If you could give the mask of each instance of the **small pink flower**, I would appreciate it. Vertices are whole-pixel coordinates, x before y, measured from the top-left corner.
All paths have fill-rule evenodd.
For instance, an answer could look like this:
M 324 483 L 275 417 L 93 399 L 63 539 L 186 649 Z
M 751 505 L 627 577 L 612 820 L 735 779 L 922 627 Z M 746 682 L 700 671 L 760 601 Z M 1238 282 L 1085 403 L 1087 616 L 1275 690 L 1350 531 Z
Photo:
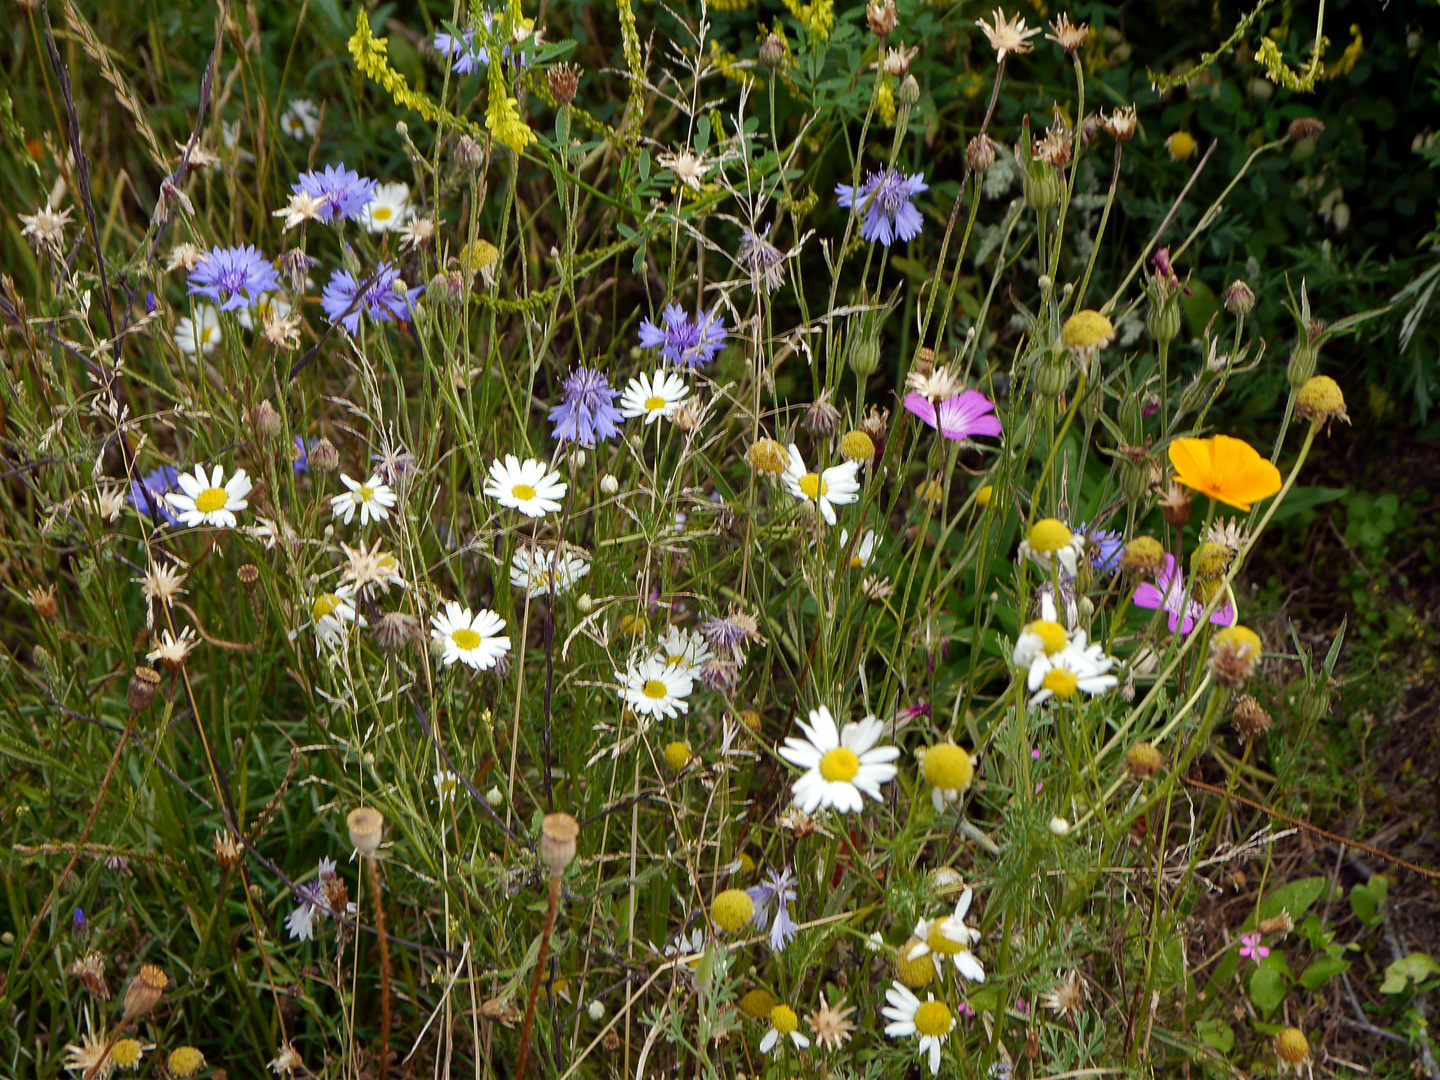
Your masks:
M 1041 757 L 1041 750 L 1037 748 L 1033 748 L 1031 752 L 1031 756 L 1032 760 L 1039 760 Z
M 1271 949 L 1261 943 L 1263 935 L 1258 931 L 1240 935 L 1241 946 L 1239 954 L 1242 958 L 1254 960 L 1257 964 L 1271 953 Z

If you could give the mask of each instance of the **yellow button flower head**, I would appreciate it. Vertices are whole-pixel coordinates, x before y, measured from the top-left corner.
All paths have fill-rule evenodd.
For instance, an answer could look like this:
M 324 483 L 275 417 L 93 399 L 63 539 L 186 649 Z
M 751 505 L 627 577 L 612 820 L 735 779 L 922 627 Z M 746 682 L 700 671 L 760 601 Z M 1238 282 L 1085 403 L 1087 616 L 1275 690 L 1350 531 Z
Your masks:
M 1298 1065 L 1309 1057 L 1309 1047 L 1308 1040 L 1300 1029 L 1293 1027 L 1287 1027 L 1280 1032 L 1275 1041 L 1275 1048 L 1277 1055 L 1285 1063 L 1289 1065 Z
M 993 498 L 994 493 L 994 489 L 993 485 L 986 484 L 975 491 L 975 501 L 978 506 L 982 508 L 988 508 Z
M 1343 393 L 1338 384 L 1328 376 L 1318 375 L 1310 378 L 1301 388 L 1296 396 L 1295 411 L 1300 418 L 1318 423 L 1327 428 L 1332 420 L 1338 419 L 1350 423 Z
M 167 1063 L 169 1074 L 184 1079 L 192 1076 L 204 1068 L 205 1060 L 201 1051 L 191 1046 L 181 1046 L 170 1053 Z
M 717 895 L 712 904 L 711 913 L 716 925 L 728 932 L 734 933 L 754 916 L 754 901 L 745 890 L 737 889 L 728 889 Z
M 762 988 L 754 988 L 741 997 L 737 1004 L 740 1011 L 754 1019 L 768 1019 L 771 1011 L 776 1005 L 775 999 L 770 992 Z
M 1082 365 L 1113 340 L 1115 333 L 1113 325 L 1109 319 L 1098 311 L 1087 309 L 1073 314 L 1064 324 L 1061 335 L 1062 343 Z
M 867 433 L 858 429 L 849 431 L 841 440 L 840 447 L 841 456 L 846 460 L 867 465 L 875 456 L 875 446 L 873 441 Z
M 1279 470 L 1245 441 L 1217 434 L 1210 439 L 1180 438 L 1169 444 L 1169 456 L 1179 483 L 1243 511 L 1249 511 L 1253 503 L 1274 495 L 1282 486 Z
M 1187 132 L 1182 130 L 1174 133 L 1166 140 L 1165 147 L 1174 161 L 1185 161 L 1194 155 L 1197 146 L 1195 138 Z
M 1211 642 L 1211 669 L 1217 682 L 1233 688 L 1239 687 L 1249 678 L 1262 655 L 1263 647 L 1262 639 L 1252 630 L 1242 625 L 1237 624 L 1225 628 L 1216 633 Z
M 675 741 L 667 745 L 664 750 L 664 757 L 668 766 L 677 772 L 685 767 L 691 759 L 691 750 L 688 744 L 682 741 Z
M 769 438 L 763 438 L 751 445 L 745 456 L 753 468 L 765 474 L 778 475 L 784 472 L 789 462 L 785 447 L 777 441 Z
M 920 938 L 912 936 L 899 949 L 896 960 L 896 975 L 900 982 L 911 989 L 917 989 L 930 983 L 936 977 L 936 970 L 933 958 L 928 950 L 911 959 L 911 954 L 915 947 L 923 944 Z
M 1119 564 L 1121 571 L 1139 576 L 1152 576 L 1163 563 L 1165 551 L 1159 540 L 1150 536 L 1137 536 L 1126 545 Z

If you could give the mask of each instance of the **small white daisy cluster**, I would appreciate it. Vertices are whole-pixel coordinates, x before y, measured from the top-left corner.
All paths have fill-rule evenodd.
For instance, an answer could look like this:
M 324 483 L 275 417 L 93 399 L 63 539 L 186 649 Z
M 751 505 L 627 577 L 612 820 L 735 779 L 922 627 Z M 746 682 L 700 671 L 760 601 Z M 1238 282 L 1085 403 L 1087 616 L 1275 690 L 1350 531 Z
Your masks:
M 1115 658 L 1105 655 L 1100 643 L 1088 643 L 1085 629 L 1069 629 L 1059 621 L 1053 596 L 1049 591 L 1041 594 L 1041 617 L 1024 625 L 1011 655 L 1013 664 L 1024 673 L 1031 696 L 1028 703 L 1035 707 L 1053 698 L 1062 701 L 1070 700 L 1078 692 L 1093 696 L 1101 694 L 1117 685 L 1118 679 L 1109 673 Z

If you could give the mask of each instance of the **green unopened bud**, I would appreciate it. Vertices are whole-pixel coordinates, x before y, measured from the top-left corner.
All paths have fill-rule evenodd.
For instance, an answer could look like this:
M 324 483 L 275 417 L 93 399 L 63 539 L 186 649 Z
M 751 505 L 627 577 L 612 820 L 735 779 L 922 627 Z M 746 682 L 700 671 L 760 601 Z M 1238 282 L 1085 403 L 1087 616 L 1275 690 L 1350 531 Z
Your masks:
M 1044 215 L 1059 201 L 1063 188 L 1063 183 L 1059 174 L 1054 167 L 1038 159 L 1033 159 L 1025 170 L 1024 181 L 1024 194 L 1027 204 L 1039 214 Z
M 1292 390 L 1299 391 L 1314 375 L 1317 362 L 1317 351 L 1308 336 L 1298 339 L 1287 365 L 1287 375 Z
M 1166 346 L 1178 336 L 1181 324 L 1181 316 L 1178 293 L 1162 294 L 1152 293 L 1147 314 L 1147 328 L 1160 346 Z
M 1332 699 L 1329 675 L 1322 670 L 1318 672 L 1302 691 L 1299 700 L 1299 713 L 1306 724 L 1313 724 L 1328 715 Z
M 1148 462 L 1142 459 L 1138 461 L 1127 460 L 1122 463 L 1120 471 L 1120 481 L 1122 493 L 1131 502 L 1138 502 L 1145 497 L 1149 489 L 1151 477 L 1151 470 Z
M 898 100 L 904 105 L 912 107 L 918 102 L 920 95 L 920 89 L 917 81 L 913 74 L 907 74 L 901 82 L 897 95 Z
M 850 367 L 860 379 L 866 378 L 877 368 L 880 354 L 879 342 L 867 336 L 853 342 L 849 352 L 848 359 Z
M 1072 373 L 1072 368 L 1067 358 L 1058 357 L 1048 353 L 1037 361 L 1033 382 L 1034 391 L 1043 398 L 1058 399 L 1068 386 Z

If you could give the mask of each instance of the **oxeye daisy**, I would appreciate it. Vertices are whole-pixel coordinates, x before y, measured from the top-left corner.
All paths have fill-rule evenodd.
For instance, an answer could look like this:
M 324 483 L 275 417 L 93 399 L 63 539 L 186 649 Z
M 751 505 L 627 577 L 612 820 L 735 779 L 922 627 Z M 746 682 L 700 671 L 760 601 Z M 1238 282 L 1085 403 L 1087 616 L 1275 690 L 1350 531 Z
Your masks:
M 951 915 L 931 920 L 920 919 L 914 931 L 915 942 L 907 952 L 905 959 L 913 962 L 929 954 L 941 968 L 947 958 L 952 960 L 961 977 L 974 982 L 985 982 L 984 968 L 970 950 L 970 946 L 980 940 L 980 932 L 965 923 L 965 918 L 973 899 L 973 890 L 968 887 L 963 890 Z
M 1036 522 L 1019 546 L 1019 557 L 1029 559 L 1048 570 L 1058 563 L 1069 577 L 1075 577 L 1078 572 L 1078 559 L 1085 549 L 1085 539 L 1056 518 L 1044 518 Z
M 177 319 L 173 336 L 176 345 L 185 356 L 211 355 L 224 338 L 216 308 L 210 304 L 200 303 L 193 307 L 193 316 L 183 316 Z
M 973 779 L 975 762 L 967 751 L 952 742 L 943 742 L 927 748 L 920 767 L 924 777 L 932 786 L 932 803 L 937 813 L 941 813 L 947 803 L 957 802 L 962 792 L 968 788 Z
M 313 137 L 318 128 L 319 110 L 310 98 L 294 99 L 282 114 L 279 122 L 282 132 L 297 140 L 302 140 Z
M 672 624 L 662 639 L 654 657 L 673 669 L 684 672 L 692 678 L 698 677 L 700 670 L 714 655 L 708 642 L 702 635 L 688 629 L 683 629 Z
M 1025 625 L 1017 639 L 1012 655 L 1012 662 L 1018 667 L 1028 670 L 1038 656 L 1058 654 L 1070 645 L 1071 633 L 1059 622 L 1053 595 L 1048 592 L 1041 597 L 1041 617 Z
M 789 462 L 781 478 L 790 493 L 803 501 L 816 505 L 825 521 L 831 525 L 836 524 L 835 506 L 857 502 L 859 497 L 858 466 L 854 461 L 826 469 L 823 473 L 815 473 L 808 470 L 797 446 L 791 443 L 788 450 Z
M 793 785 L 794 799 L 804 813 L 810 814 L 820 807 L 832 808 L 840 812 L 859 812 L 863 805 L 862 793 L 881 800 L 880 786 L 895 778 L 897 769 L 893 762 L 901 752 L 894 746 L 876 746 L 884 728 L 882 722 L 872 716 L 838 730 L 830 711 L 823 705 L 809 713 L 810 723 L 797 722 L 807 738 L 788 737 L 778 752 L 782 758 L 808 771 Z
M 931 1075 L 938 1074 L 944 1041 L 949 1037 L 955 1025 L 954 1017 L 947 1005 L 928 994 L 924 1003 L 900 982 L 894 982 L 886 992 L 887 1005 L 882 1009 L 882 1014 L 889 1022 L 884 1029 L 886 1035 L 893 1038 L 917 1037 L 922 1055 L 928 1054 Z
M 674 718 L 680 713 L 688 712 L 689 706 L 686 700 L 693 690 L 693 681 L 689 673 L 683 669 L 672 666 L 657 658 L 649 658 L 630 668 L 627 673 L 615 672 L 615 678 L 622 685 L 621 696 L 637 715 Z
M 522 462 L 513 454 L 507 454 L 503 462 L 498 457 L 490 466 L 488 479 L 483 490 L 485 494 L 498 500 L 502 506 L 514 508 L 529 517 L 539 517 L 561 510 L 561 502 L 568 490 L 568 485 L 560 480 L 558 471 L 549 471 L 543 462 L 533 459 Z
M 340 479 L 349 490 L 333 497 L 331 501 L 332 513 L 349 525 L 358 510 L 362 527 L 372 520 L 381 521 L 386 520 L 397 499 L 396 493 L 375 474 L 363 483 L 354 480 L 342 472 Z
M 516 551 L 512 557 L 510 579 L 512 586 L 527 589 L 531 597 L 559 596 L 569 591 L 576 581 L 590 572 L 590 563 L 579 555 L 569 552 L 560 553 L 548 548 L 524 548 Z
M 690 388 L 679 375 L 673 372 L 659 371 L 650 377 L 642 373 L 639 377 L 630 379 L 620 399 L 621 413 L 626 419 L 642 417 L 647 426 L 663 419 L 672 419 L 689 393 Z
M 510 638 L 499 633 L 507 623 L 492 611 L 484 609 L 472 614 L 471 609 L 453 601 L 446 603 L 444 612 L 431 615 L 431 637 L 443 646 L 442 663 L 447 666 L 459 661 L 477 670 L 485 670 L 493 667 L 511 648 Z
M 311 605 L 311 613 L 317 640 L 317 652 L 320 647 L 337 648 L 343 641 L 348 631 L 348 625 L 357 622 L 362 626 L 366 625 L 363 617 L 359 617 L 354 606 L 355 584 L 344 584 L 334 590 L 317 594 Z
M 770 1011 L 769 1018 L 772 1027 L 762 1039 L 759 1048 L 762 1054 L 769 1054 L 778 1048 L 782 1036 L 788 1036 L 797 1049 L 804 1049 L 810 1047 L 810 1040 L 799 1031 L 799 1017 L 792 1008 L 783 1004 L 776 1004 Z
M 217 464 L 207 478 L 204 464 L 197 464 L 193 474 L 181 473 L 176 477 L 181 493 L 170 492 L 165 495 L 165 499 L 181 522 L 190 527 L 206 524 L 217 527 L 234 528 L 237 523 L 235 513 L 248 507 L 247 497 L 253 486 L 244 470 L 237 470 L 227 483 L 224 479 L 223 468 Z
M 866 530 L 860 537 L 850 554 L 849 565 L 852 570 L 860 569 L 869 565 L 882 541 L 880 536 L 873 530 Z M 842 530 L 840 537 L 839 546 L 842 553 L 848 549 L 849 541 L 849 535 L 848 530 Z
M 379 233 L 400 228 L 411 215 L 411 207 L 409 199 L 410 190 L 407 184 L 397 182 L 376 184 L 372 197 L 359 214 L 359 219 L 369 233 Z
M 1104 656 L 1101 666 L 1087 653 L 1068 648 L 1052 656 L 1038 656 L 1028 672 L 1027 686 L 1032 693 L 1029 704 L 1034 706 L 1053 698 L 1068 700 L 1080 691 L 1090 695 L 1098 695 L 1118 685 L 1117 677 L 1106 673 L 1114 660 Z M 1098 650 L 1099 645 L 1091 647 Z

